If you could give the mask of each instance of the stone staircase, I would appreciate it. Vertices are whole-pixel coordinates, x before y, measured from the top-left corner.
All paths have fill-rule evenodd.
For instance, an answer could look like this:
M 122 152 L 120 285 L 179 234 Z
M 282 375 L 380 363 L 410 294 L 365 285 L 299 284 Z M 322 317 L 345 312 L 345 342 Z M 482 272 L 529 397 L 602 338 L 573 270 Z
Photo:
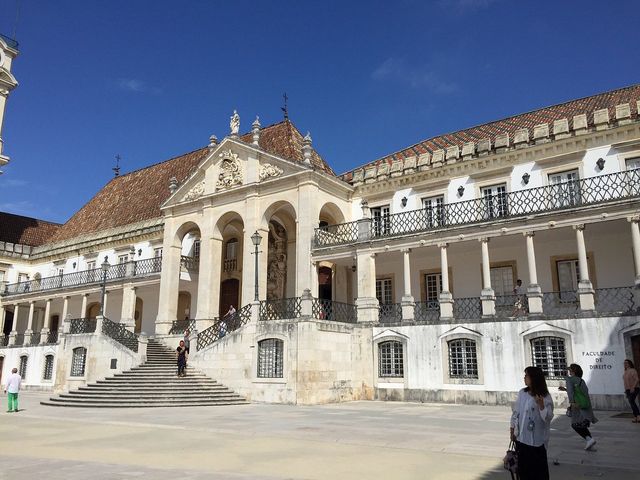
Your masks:
M 186 368 L 187 377 L 177 377 L 175 353 L 164 345 L 150 338 L 147 348 L 147 362 L 130 370 L 62 394 L 41 402 L 41 405 L 73 407 L 102 407 L 121 408 L 144 407 L 176 407 L 248 404 L 246 400 L 229 389 L 191 367 Z

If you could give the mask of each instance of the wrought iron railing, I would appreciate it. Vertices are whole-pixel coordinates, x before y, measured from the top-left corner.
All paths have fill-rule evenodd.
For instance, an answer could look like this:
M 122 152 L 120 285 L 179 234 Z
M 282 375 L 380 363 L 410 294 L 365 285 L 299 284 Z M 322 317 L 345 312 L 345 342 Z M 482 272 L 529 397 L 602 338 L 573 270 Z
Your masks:
M 616 287 L 614 288 L 601 288 L 595 290 L 595 303 L 596 311 L 600 314 L 611 313 L 621 315 L 638 315 L 640 312 L 640 306 L 636 302 L 636 298 L 634 294 L 634 287 Z
M 313 298 L 312 303 L 312 317 L 319 320 L 325 320 L 346 323 L 357 323 L 357 309 L 356 305 L 350 304 L 324 299 Z
M 191 333 L 196 330 L 196 321 L 193 319 L 185 319 L 183 320 L 179 320 L 173 321 L 170 329 L 169 334 L 173 335 L 178 334 L 184 334 L 188 329 Z
M 95 284 L 99 284 L 104 280 L 105 273 L 101 268 L 67 274 L 57 275 L 10 284 L 5 285 L 4 290 L 0 293 L 7 296 L 23 294 L 40 291 L 58 289 L 83 285 Z M 112 265 L 106 273 L 106 283 L 124 278 L 128 276 L 128 272 L 129 264 L 133 263 L 131 270 L 133 277 L 139 277 L 161 272 L 162 260 L 162 256 L 149 259 L 141 260 L 134 262 Z
M 493 221 L 498 219 L 520 217 L 536 213 L 549 212 L 594 205 L 611 201 L 640 196 L 640 169 L 632 170 L 562 183 L 506 193 L 466 201 L 444 204 L 437 207 L 435 217 L 433 207 L 393 214 L 376 219 L 368 219 L 315 228 L 314 246 L 318 248 L 378 239 L 441 229 L 453 226 L 460 226 Z
M 479 321 L 482 317 L 482 310 L 481 299 L 478 297 L 468 297 L 466 298 L 455 298 L 453 306 L 453 315 L 455 320 L 472 320 Z
M 24 344 L 25 338 L 25 334 L 23 333 L 17 333 L 15 336 L 14 342 L 13 345 L 16 346 L 23 346 Z
M 496 295 L 495 300 L 495 307 L 496 317 L 501 318 L 510 318 L 528 315 L 528 300 L 526 294 L 513 294 L 509 295 Z
M 33 332 L 30 337 L 30 341 L 29 344 L 33 346 L 34 345 L 39 345 L 41 340 L 41 332 Z
M 9 335 L 0 335 L 0 346 L 5 347 L 8 345 L 9 339 Z
M 393 303 L 389 304 L 379 304 L 379 323 L 385 324 L 398 323 L 402 321 L 402 308 L 400 303 Z
M 575 291 L 561 291 L 559 292 L 543 292 L 542 297 L 543 311 L 544 315 L 551 317 L 573 317 L 579 312 L 579 303 L 577 295 Z
M 440 306 L 438 301 L 421 301 L 415 302 L 414 313 L 414 320 L 416 323 L 433 324 L 438 323 L 440 318 Z
M 59 338 L 59 334 L 58 330 L 52 330 L 54 331 L 50 331 L 47 333 L 47 337 L 46 344 L 53 344 L 57 343 Z
M 185 268 L 188 271 L 198 271 L 199 267 L 199 257 L 185 256 L 181 256 L 181 266 Z
M 70 334 L 75 334 L 94 333 L 96 329 L 96 318 L 79 318 L 77 319 L 70 319 Z
M 138 335 L 126 329 L 125 324 L 114 322 L 106 318 L 103 318 L 102 323 L 102 333 L 134 352 L 138 352 Z
M 260 301 L 259 319 L 262 321 L 290 319 L 298 318 L 301 313 L 301 297 L 295 297 L 291 298 L 272 300 Z
M 197 337 L 197 349 L 200 350 L 208 346 L 227 335 L 229 333 L 237 330 L 249 322 L 251 317 L 251 305 L 246 305 L 233 314 L 224 316 L 223 318 L 217 318 L 213 319 L 213 325 L 199 333 Z

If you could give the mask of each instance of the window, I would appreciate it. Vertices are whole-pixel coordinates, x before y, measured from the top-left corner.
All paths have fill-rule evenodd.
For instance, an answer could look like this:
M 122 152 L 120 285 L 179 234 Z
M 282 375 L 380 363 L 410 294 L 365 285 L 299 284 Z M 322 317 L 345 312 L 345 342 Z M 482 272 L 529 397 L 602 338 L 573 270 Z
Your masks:
M 485 219 L 491 219 L 508 215 L 506 185 L 501 183 L 500 185 L 496 185 L 482 188 L 482 195 L 485 207 Z
M 123 254 L 125 255 L 119 255 L 118 258 L 118 262 L 119 264 L 123 264 L 127 263 L 129 258 L 127 254 Z
M 257 376 L 260 378 L 283 378 L 283 350 L 284 342 L 278 339 L 270 338 L 258 342 L 258 369 Z
M 504 296 L 513 295 L 514 285 L 515 284 L 514 279 L 513 267 L 509 265 L 510 266 L 491 267 L 490 270 L 491 285 L 494 291 L 496 296 Z
M 18 372 L 20 376 L 21 376 L 23 381 L 26 379 L 27 368 L 28 360 L 28 356 L 24 355 L 20 356 L 19 370 Z
M 29 279 L 29 275 L 25 273 L 19 273 L 18 276 L 18 283 L 23 282 L 27 282 Z
M 439 308 L 439 297 L 442 290 L 442 277 L 441 273 L 430 273 L 425 275 L 425 288 L 426 296 L 425 300 L 427 304 L 427 308 Z
M 423 199 L 423 211 L 425 223 L 425 228 L 436 228 L 444 225 L 445 223 L 444 196 L 437 196 Z
M 54 356 L 50 354 L 51 355 L 46 355 L 45 359 L 43 375 L 43 379 L 46 380 L 51 380 L 53 372 Z
M 157 248 L 154 248 L 154 257 L 157 258 L 162 258 L 163 250 L 163 248 L 161 247 Z
M 61 276 L 64 274 L 64 268 L 59 268 L 57 269 L 57 273 L 60 277 Z
M 96 268 L 96 262 L 94 261 L 88 261 L 87 264 L 87 270 L 95 270 Z
M 87 350 L 83 347 L 78 347 L 73 349 L 72 356 L 72 360 L 71 371 L 70 376 L 84 376 L 85 372 L 86 354 Z
M 0 282 L 3 282 L 5 280 L 6 272 L 4 270 L 0 270 Z
M 469 339 L 457 339 L 448 342 L 449 360 L 449 378 L 478 378 L 478 363 L 476 345 L 476 341 Z
M 380 304 L 389 304 L 393 303 L 392 280 L 391 278 L 386 278 L 382 279 L 376 279 L 376 296 Z
M 381 235 L 386 235 L 390 233 L 390 209 L 389 204 L 385 206 L 371 208 L 371 213 L 373 221 L 373 229 L 374 235 L 380 236 Z
M 551 187 L 551 198 L 552 206 L 556 208 L 561 208 L 575 206 L 581 203 L 579 176 L 578 170 L 572 170 L 570 171 L 562 172 L 549 175 L 549 183 Z
M 577 300 L 576 293 L 580 276 L 579 263 L 577 259 L 573 259 L 569 260 L 556 261 L 556 268 L 560 295 L 560 299 L 563 301 L 573 302 Z
M 195 258 L 199 258 L 200 254 L 201 243 L 200 239 L 196 239 L 193 244 L 193 257 Z
M 403 356 L 403 346 L 401 342 L 397 341 L 387 341 L 379 343 L 378 348 L 379 377 L 404 377 Z
M 640 169 L 640 157 L 634 157 L 632 158 L 628 158 L 625 160 L 626 170 L 628 171 Z
M 238 239 L 234 238 L 227 241 L 225 245 L 224 270 L 225 272 L 237 270 L 237 261 Z
M 631 158 L 627 158 L 625 161 L 626 170 L 627 170 L 626 176 L 626 180 L 629 186 L 627 187 L 628 195 L 632 196 L 636 196 L 640 195 L 640 157 L 635 157 Z
M 565 344 L 565 340 L 559 337 L 539 337 L 531 340 L 532 364 L 542 369 L 546 377 L 558 379 L 563 378 L 566 373 L 567 366 L 567 362 Z

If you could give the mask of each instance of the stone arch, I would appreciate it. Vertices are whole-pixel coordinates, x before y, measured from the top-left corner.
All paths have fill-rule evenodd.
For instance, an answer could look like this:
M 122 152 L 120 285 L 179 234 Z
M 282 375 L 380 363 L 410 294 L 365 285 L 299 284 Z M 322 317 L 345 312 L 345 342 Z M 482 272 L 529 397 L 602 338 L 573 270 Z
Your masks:
M 212 287 L 219 288 L 217 313 L 221 318 L 228 310 L 230 305 L 239 308 L 243 299 L 241 298 L 242 286 L 243 263 L 246 237 L 245 224 L 241 215 L 235 211 L 229 211 L 222 215 L 214 226 L 214 236 L 217 240 L 215 248 L 219 248 L 221 265 L 219 277 L 214 280 L 218 283 Z
M 267 299 L 273 299 L 286 298 L 295 295 L 297 234 L 297 221 L 296 210 L 290 202 L 280 200 L 273 203 L 266 209 L 263 218 L 263 223 L 268 227 L 267 250 L 266 282 L 267 290 Z
M 344 223 L 345 221 L 345 215 L 341 210 L 335 203 L 331 202 L 327 202 L 322 205 L 320 210 L 318 219 L 318 223 L 325 222 L 329 225 Z
M 177 228 L 173 237 L 173 246 L 181 246 L 184 240 L 185 236 L 192 232 L 197 231 L 199 235 L 202 230 L 199 224 L 193 221 L 186 221 Z
M 86 314 L 86 318 L 94 319 L 99 315 L 100 311 L 100 303 L 98 302 L 93 302 L 88 305 L 87 304 Z
M 180 291 L 178 294 L 178 304 L 177 309 L 178 319 L 188 319 L 192 318 L 191 303 L 191 293 L 187 291 Z

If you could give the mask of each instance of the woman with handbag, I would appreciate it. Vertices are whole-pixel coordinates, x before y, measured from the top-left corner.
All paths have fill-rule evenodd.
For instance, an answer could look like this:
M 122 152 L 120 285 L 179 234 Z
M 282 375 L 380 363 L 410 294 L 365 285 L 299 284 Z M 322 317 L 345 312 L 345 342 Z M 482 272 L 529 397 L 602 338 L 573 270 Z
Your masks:
M 640 423 L 640 410 L 636 403 L 636 399 L 640 394 L 640 383 L 637 371 L 634 366 L 633 362 L 629 359 L 625 359 L 624 364 L 623 383 L 624 381 L 625 394 L 630 405 L 631 406 L 634 417 L 633 423 Z
M 591 435 L 589 429 L 590 425 L 599 422 L 593 412 L 589 395 L 589 391 L 585 381 L 582 379 L 583 371 L 579 365 L 575 364 L 571 364 L 568 371 L 569 374 L 566 378 L 566 387 L 559 387 L 559 390 L 566 391 L 569 399 L 572 423 L 572 427 L 586 442 L 584 449 L 589 451 L 595 446 L 596 441 Z
M 529 366 L 525 370 L 524 382 L 526 387 L 520 390 L 513 408 L 513 413 L 511 418 L 510 433 L 511 441 L 515 440 L 518 466 L 518 475 L 520 480 L 549 480 L 549 473 L 547 455 L 551 421 L 553 417 L 553 402 L 547 387 L 543 371 L 538 367 Z

